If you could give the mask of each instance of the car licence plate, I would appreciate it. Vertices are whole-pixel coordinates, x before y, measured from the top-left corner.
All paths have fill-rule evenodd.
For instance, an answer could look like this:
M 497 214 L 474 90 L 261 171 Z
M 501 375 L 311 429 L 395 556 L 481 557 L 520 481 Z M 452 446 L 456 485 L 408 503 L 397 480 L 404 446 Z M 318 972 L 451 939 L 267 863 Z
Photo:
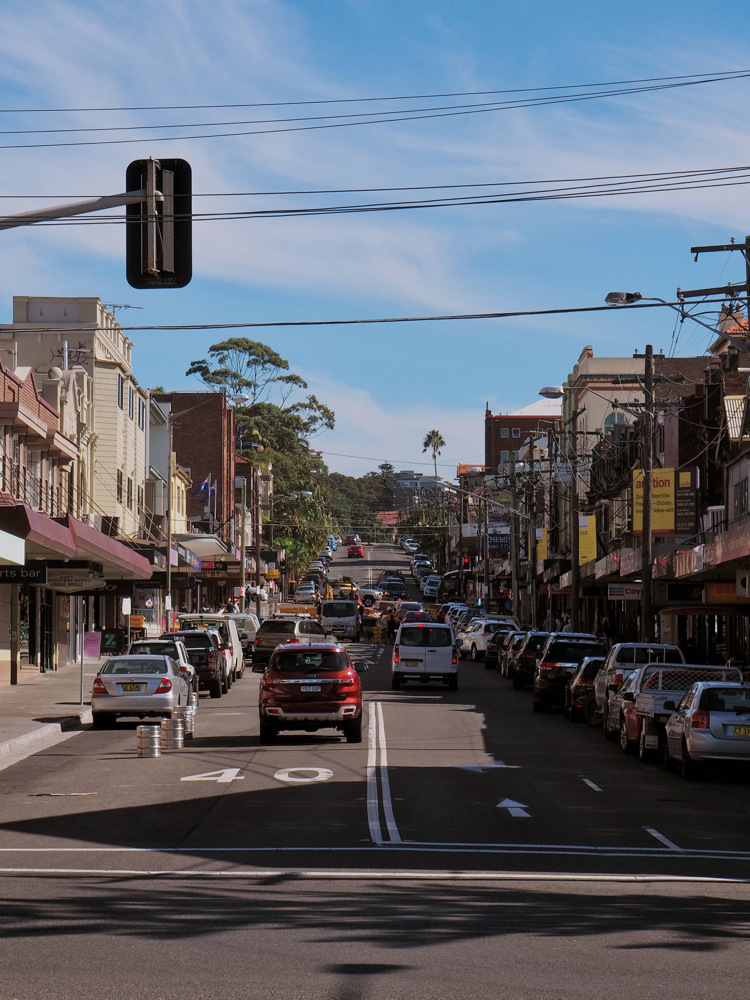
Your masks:
M 418 666 L 422 661 L 410 659 L 412 660 L 403 660 L 403 666 L 413 668 Z
M 123 692 L 140 692 L 143 686 L 139 683 L 124 683 L 119 686 Z
M 750 737 L 750 726 L 733 726 L 733 735 L 736 736 L 746 737 Z
M 321 686 L 317 685 L 300 685 L 300 691 L 304 693 L 310 693 L 321 692 Z

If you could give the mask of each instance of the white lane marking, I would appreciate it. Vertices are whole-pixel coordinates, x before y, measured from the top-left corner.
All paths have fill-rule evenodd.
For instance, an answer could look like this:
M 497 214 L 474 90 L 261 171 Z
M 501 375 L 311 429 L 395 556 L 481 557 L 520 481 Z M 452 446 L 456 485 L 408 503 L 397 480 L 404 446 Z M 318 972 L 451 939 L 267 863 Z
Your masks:
M 89 869 L 40 868 L 0 868 L 0 874 L 71 875 L 149 877 L 157 876 L 192 877 L 221 877 L 264 878 L 290 875 L 316 880 L 339 879 L 365 881 L 384 879 L 401 881 L 412 880 L 516 881 L 551 882 L 704 883 L 747 884 L 749 879 L 700 876 L 661 875 L 642 874 L 642 875 L 517 872 L 455 871 L 362 870 L 364 871 L 279 869 L 273 870 L 245 869 L 220 870 L 169 869 Z
M 652 836 L 672 851 L 683 853 L 683 849 L 653 828 L 645 826 L 642 828 Z
M 388 771 L 387 754 L 387 748 L 382 703 L 377 701 L 378 726 L 379 732 L 380 768 L 381 790 L 386 824 L 391 843 L 401 843 L 402 840 L 395 821 L 392 804 Z
M 303 783 L 318 782 L 327 780 L 333 776 L 333 772 L 327 768 L 305 767 L 285 768 L 275 772 L 274 778 L 280 781 L 295 783 Z M 303 772 L 309 772 L 311 776 L 297 776 Z
M 218 783 L 230 783 L 236 780 L 244 780 L 244 776 L 239 774 L 240 768 L 227 768 L 183 777 L 179 780 L 184 781 L 215 781 Z
M 383 836 L 379 816 L 377 777 L 377 751 L 376 712 L 374 703 L 369 704 L 369 733 L 368 754 L 366 774 L 367 795 L 367 812 L 369 829 L 371 838 L 376 845 L 383 845 Z
M 507 809 L 510 815 L 517 818 L 530 818 L 530 814 L 524 811 L 529 807 L 506 797 L 505 799 L 498 803 L 497 808 Z
M 0 770 L 5 769 L 59 743 L 81 734 L 80 730 L 75 731 L 56 733 L 47 738 L 34 743 L 23 749 L 7 754 L 0 756 Z
M 582 781 L 595 791 L 600 792 L 603 790 L 600 787 L 588 778 L 582 777 Z

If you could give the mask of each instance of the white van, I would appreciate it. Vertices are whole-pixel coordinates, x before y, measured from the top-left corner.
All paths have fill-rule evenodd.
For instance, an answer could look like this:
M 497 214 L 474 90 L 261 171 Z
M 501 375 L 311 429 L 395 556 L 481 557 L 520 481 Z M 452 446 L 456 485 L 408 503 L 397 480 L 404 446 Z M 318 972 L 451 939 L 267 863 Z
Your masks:
M 423 684 L 432 679 L 441 681 L 447 684 L 450 690 L 458 690 L 458 659 L 452 627 L 448 624 L 406 623 L 399 627 L 393 650 L 392 671 L 392 688 L 397 691 L 405 680 L 418 680 Z
M 360 642 L 360 626 L 357 603 L 352 600 L 337 599 L 339 600 L 328 600 L 321 602 L 320 613 L 320 622 L 327 633 L 333 633 L 337 639 L 345 639 L 356 642 Z

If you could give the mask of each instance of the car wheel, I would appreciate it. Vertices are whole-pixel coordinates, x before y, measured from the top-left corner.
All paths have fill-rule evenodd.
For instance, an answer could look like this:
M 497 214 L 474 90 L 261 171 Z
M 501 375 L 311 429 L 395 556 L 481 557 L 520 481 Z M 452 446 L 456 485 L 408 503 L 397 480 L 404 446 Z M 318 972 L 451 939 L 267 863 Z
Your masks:
M 624 753 L 630 753 L 633 748 L 632 743 L 628 738 L 626 721 L 624 717 L 622 717 L 620 723 L 620 744 L 621 748 Z
M 481 655 L 475 644 L 472 644 L 471 651 L 471 660 L 476 663 L 481 657 Z
M 595 695 L 591 695 L 587 700 L 584 707 L 584 715 L 588 723 L 593 726 L 598 727 L 602 726 L 602 714 L 598 708 Z
M 213 699 L 217 699 L 222 697 L 222 684 L 221 680 L 217 678 L 217 679 L 210 681 L 208 686 L 209 686 L 210 697 Z
M 512 680 L 513 690 L 521 690 L 525 689 L 526 684 L 522 676 L 514 673 Z
M 618 732 L 610 729 L 609 724 L 609 713 L 606 708 L 603 715 L 603 725 L 605 738 L 610 741 L 615 741 L 618 737 Z
M 682 748 L 681 772 L 683 779 L 690 781 L 696 779 L 699 774 L 699 764 L 690 755 L 688 751 L 685 739 L 683 737 Z
M 347 743 L 352 743 L 354 744 L 362 742 L 362 720 L 361 715 L 355 721 L 344 723 L 343 730 Z
M 392 678 L 392 690 L 399 690 L 401 686 L 402 681 L 400 673 L 393 673 Z
M 269 721 L 261 716 L 260 723 L 260 743 L 263 745 L 267 745 L 275 743 L 278 735 L 278 728 L 276 724 Z
M 223 673 L 221 680 L 221 690 L 222 694 L 227 694 L 230 686 L 227 674 Z
M 230 670 L 227 675 L 227 689 L 231 689 L 234 682 L 234 673 Z
M 662 764 L 665 771 L 672 772 L 677 769 L 677 761 L 670 755 L 668 740 L 665 733 L 662 748 Z
M 564 698 L 564 703 L 563 714 L 565 718 L 570 718 L 570 692 L 566 686 Z
M 372 607 L 374 604 L 374 600 L 373 598 L 368 596 L 368 597 L 363 598 L 363 603 L 365 607 Z
M 452 675 L 448 681 L 448 689 L 451 691 L 456 691 L 458 688 L 458 675 Z
M 98 730 L 111 728 L 115 723 L 115 718 L 110 713 L 98 712 L 93 712 L 92 715 L 93 728 Z

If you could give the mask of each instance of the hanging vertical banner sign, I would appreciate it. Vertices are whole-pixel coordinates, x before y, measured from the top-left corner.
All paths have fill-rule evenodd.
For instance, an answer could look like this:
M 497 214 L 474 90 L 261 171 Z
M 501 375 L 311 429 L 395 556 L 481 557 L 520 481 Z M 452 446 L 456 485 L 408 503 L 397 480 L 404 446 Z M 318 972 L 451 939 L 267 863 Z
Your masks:
M 541 529 L 537 529 L 537 560 L 542 561 L 548 558 L 548 528 L 543 528 Z
M 675 486 L 675 534 L 693 535 L 697 527 L 697 506 L 698 470 L 695 466 L 690 468 L 677 470 Z
M 579 515 L 579 566 L 597 558 L 596 519 L 595 515 Z
M 652 535 L 670 535 L 675 533 L 675 471 L 672 467 L 653 470 L 652 477 Z M 643 521 L 643 471 L 636 468 L 633 472 L 633 534 L 641 536 Z

